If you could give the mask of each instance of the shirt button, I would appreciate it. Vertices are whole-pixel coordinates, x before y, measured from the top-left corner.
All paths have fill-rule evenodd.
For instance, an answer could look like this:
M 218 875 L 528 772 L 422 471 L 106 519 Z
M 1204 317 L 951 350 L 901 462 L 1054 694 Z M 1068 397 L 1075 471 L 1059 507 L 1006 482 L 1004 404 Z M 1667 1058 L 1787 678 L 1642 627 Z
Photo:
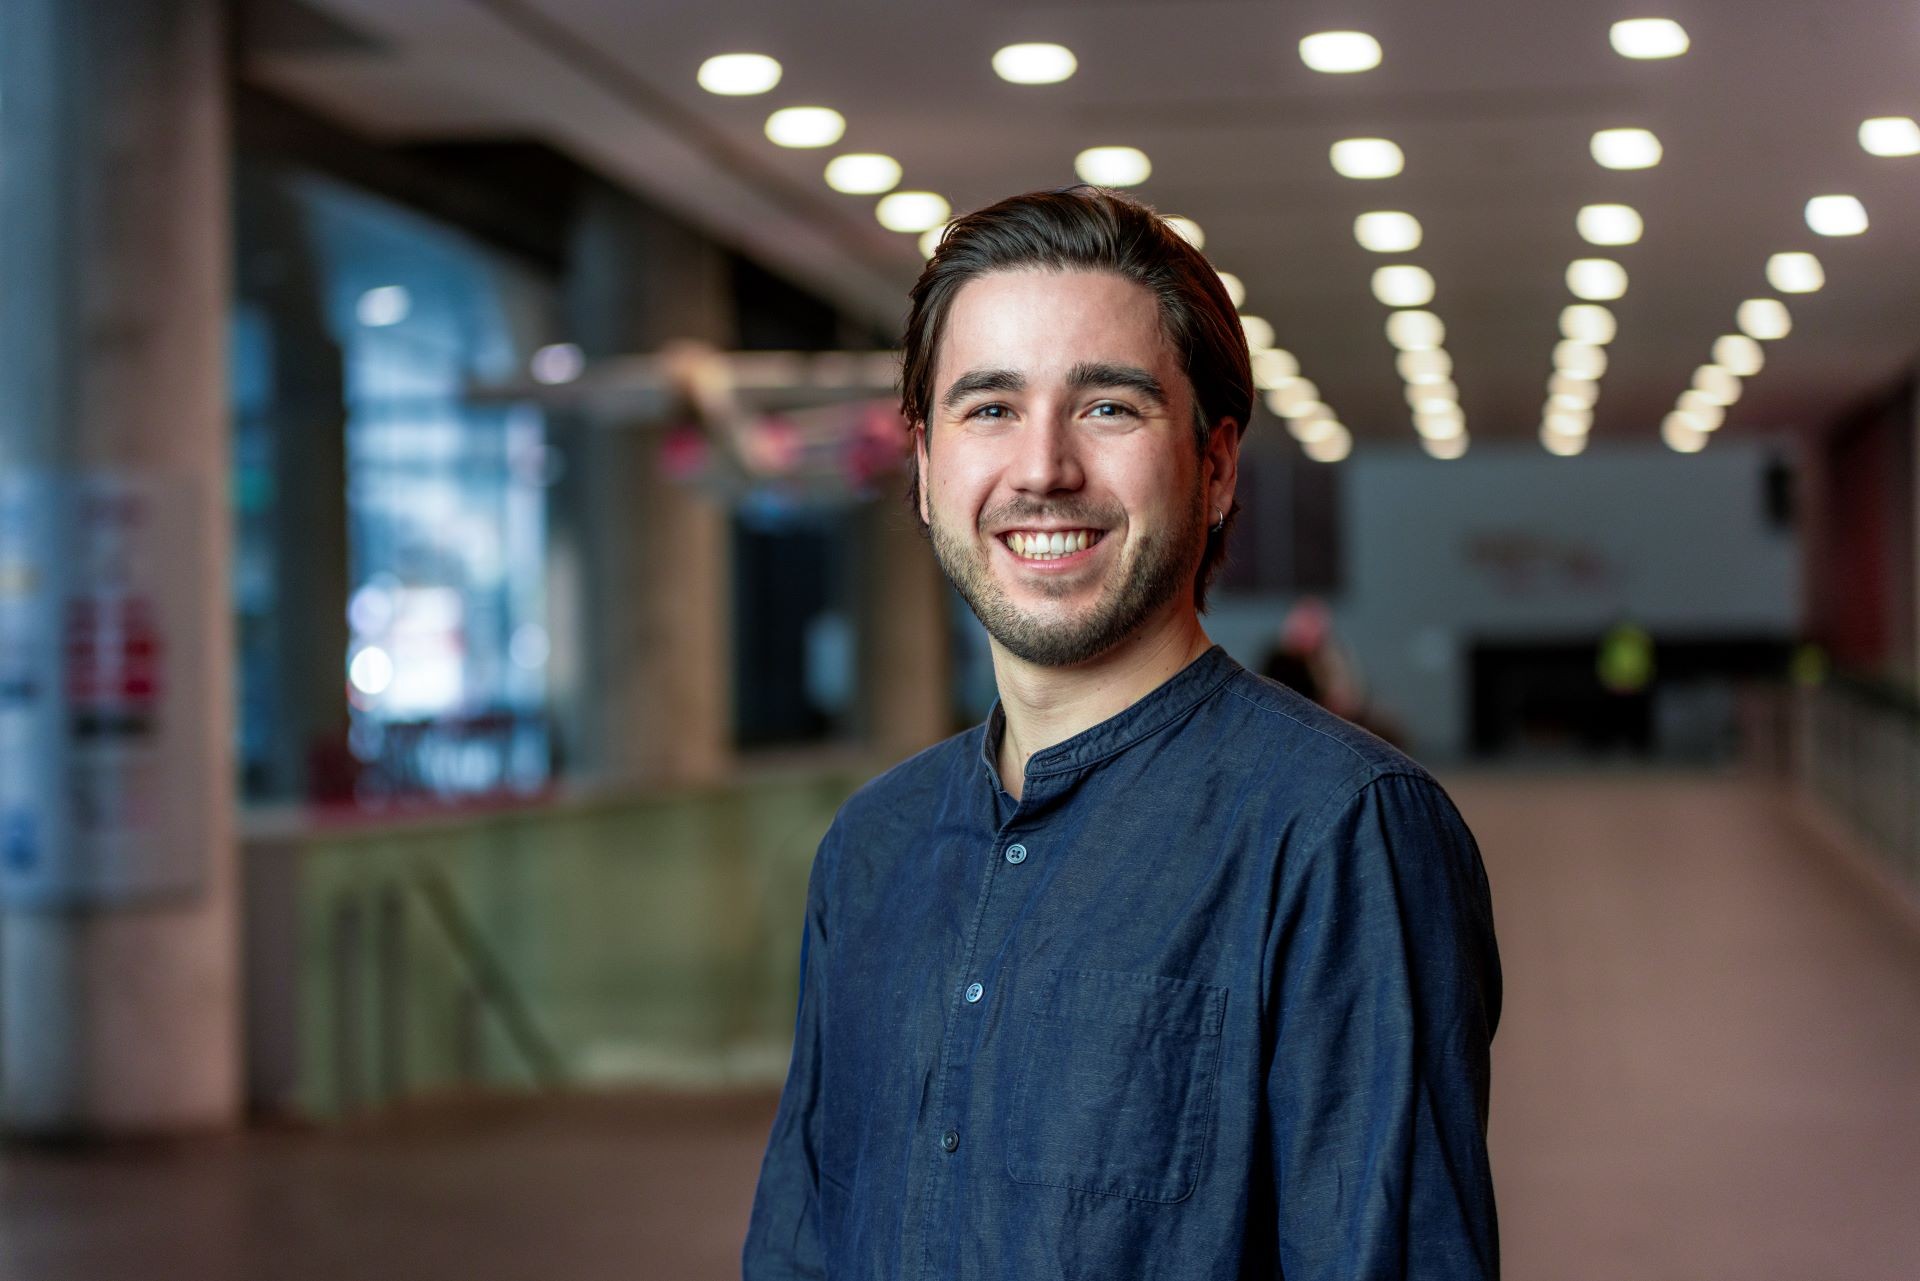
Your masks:
M 1006 861 L 1011 864 L 1019 864 L 1027 858 L 1028 852 L 1024 845 L 1016 843 L 1006 848 L 1005 855 Z
M 980 983 L 976 982 L 969 985 L 965 992 L 965 1000 L 970 1003 L 976 1003 L 982 998 L 984 990 Z
M 945 1152 L 951 1153 L 955 1151 L 959 1144 L 959 1136 L 956 1130 L 947 1130 L 940 1139 L 940 1145 Z

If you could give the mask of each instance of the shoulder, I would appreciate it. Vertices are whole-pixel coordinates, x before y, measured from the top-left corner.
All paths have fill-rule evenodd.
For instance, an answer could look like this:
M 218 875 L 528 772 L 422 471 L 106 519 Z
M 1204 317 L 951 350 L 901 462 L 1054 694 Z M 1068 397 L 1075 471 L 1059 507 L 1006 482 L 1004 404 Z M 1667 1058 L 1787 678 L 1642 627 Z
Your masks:
M 984 726 L 977 725 L 918 752 L 862 785 L 841 805 L 833 824 L 840 835 L 861 834 L 906 820 L 924 823 L 931 810 L 954 788 L 963 784 L 979 766 Z
M 1392 778 L 1439 786 L 1427 770 L 1401 750 L 1281 684 L 1244 670 L 1234 673 L 1221 690 L 1221 713 L 1235 750 L 1229 757 L 1248 769 L 1285 769 L 1291 776 L 1310 778 L 1329 801 L 1350 799 L 1376 780 Z

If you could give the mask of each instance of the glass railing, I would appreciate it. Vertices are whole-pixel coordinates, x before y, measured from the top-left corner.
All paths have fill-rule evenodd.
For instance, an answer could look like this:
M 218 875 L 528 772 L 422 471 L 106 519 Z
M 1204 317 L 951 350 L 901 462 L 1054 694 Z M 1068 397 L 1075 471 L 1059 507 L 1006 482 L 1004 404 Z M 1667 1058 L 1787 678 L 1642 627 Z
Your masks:
M 1800 690 L 1796 710 L 1796 771 L 1805 788 L 1833 815 L 1854 831 L 1906 885 L 1920 891 L 1920 703 L 1911 692 L 1889 683 L 1856 677 L 1835 676 Z

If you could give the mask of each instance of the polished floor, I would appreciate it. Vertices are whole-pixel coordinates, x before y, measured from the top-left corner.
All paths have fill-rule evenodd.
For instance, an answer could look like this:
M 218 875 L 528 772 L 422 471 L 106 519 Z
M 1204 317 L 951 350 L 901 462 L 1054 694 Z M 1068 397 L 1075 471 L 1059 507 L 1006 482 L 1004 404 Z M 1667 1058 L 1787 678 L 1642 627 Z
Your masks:
M 1509 1281 L 1914 1281 L 1920 1268 L 1920 913 L 1772 784 L 1742 777 L 1627 773 L 1465 775 L 1451 786 L 1481 841 L 1491 875 L 1507 979 L 1507 1007 L 1496 1045 L 1492 1144 Z M 265 1131 L 222 1140 L 91 1150 L 15 1149 L 0 1155 L 0 1281 L 409 1279 L 706 1281 L 737 1275 L 736 1252 L 773 1098 L 757 1095 L 686 1099 L 640 1095 L 437 1107 L 321 1132 Z

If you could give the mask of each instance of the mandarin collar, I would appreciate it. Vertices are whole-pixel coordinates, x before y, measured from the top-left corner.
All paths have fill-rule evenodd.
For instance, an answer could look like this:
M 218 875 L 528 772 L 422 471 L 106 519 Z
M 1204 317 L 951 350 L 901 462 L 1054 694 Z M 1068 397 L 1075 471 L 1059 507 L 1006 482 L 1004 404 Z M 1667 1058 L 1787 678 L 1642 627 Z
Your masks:
M 1026 765 L 1025 778 L 1032 779 L 1084 768 L 1122 751 L 1180 718 L 1242 668 L 1219 644 L 1215 644 L 1173 676 L 1118 713 L 1069 738 L 1033 754 Z M 1004 730 L 1004 707 L 997 698 L 982 728 L 980 759 L 989 776 L 998 784 L 996 752 Z

